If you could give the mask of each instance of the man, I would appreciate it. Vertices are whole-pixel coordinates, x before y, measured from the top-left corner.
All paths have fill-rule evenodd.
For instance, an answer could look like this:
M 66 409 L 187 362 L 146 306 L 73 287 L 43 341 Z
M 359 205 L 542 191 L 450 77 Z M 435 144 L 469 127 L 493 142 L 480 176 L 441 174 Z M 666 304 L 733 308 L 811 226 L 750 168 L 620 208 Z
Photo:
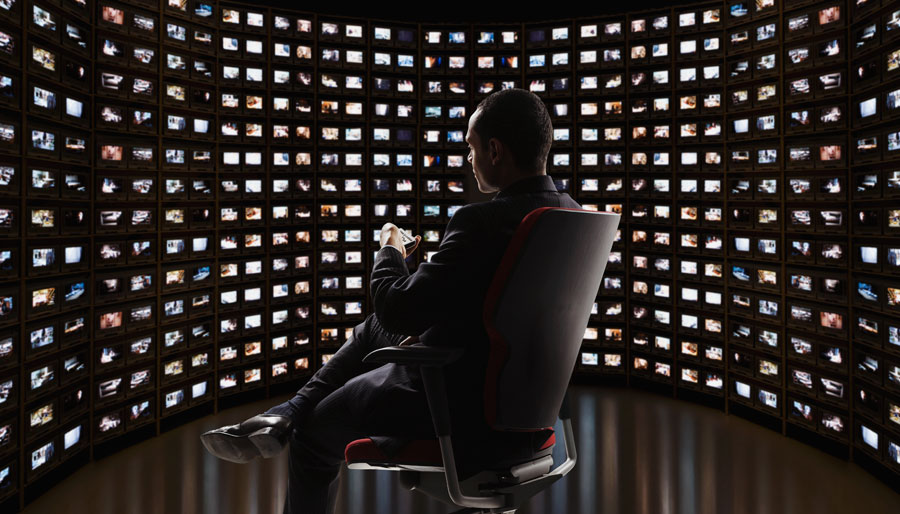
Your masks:
M 469 204 L 459 208 L 451 218 L 437 252 L 411 275 L 405 261 L 407 254 L 401 241 L 399 229 L 390 222 L 383 226 L 370 282 L 375 312 L 355 327 L 347 341 L 293 398 L 241 423 L 204 433 L 203 440 L 208 450 L 223 459 L 244 462 L 258 456 L 274 456 L 290 440 L 289 484 L 284 513 L 331 513 L 334 503 L 345 446 L 353 440 L 370 437 L 389 457 L 411 439 L 436 439 L 418 367 L 393 364 L 374 366 L 361 363 L 362 358 L 375 349 L 404 342 L 440 346 L 464 346 L 464 357 L 445 368 L 453 443 L 460 481 L 476 473 L 483 465 L 502 456 L 505 449 L 529 441 L 532 433 L 496 434 L 484 420 L 483 391 L 490 342 L 482 320 L 483 300 L 508 244 L 523 217 L 538 207 L 582 208 L 566 193 L 560 194 L 545 169 L 552 138 L 552 124 L 545 105 L 537 95 L 522 89 L 506 89 L 485 97 L 470 118 L 466 136 L 470 162 L 480 192 L 497 192 L 491 201 Z

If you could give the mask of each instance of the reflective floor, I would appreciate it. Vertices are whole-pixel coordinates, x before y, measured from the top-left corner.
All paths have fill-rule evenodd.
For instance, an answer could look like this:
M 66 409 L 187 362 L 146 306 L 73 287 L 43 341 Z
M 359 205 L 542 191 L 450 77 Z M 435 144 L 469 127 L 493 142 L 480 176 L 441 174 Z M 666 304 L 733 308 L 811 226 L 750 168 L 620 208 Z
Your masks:
M 734 416 L 700 406 L 636 390 L 572 386 L 573 425 L 579 458 L 576 467 L 564 478 L 519 510 L 518 514 L 560 513 L 734 513 L 900 513 L 900 496 L 859 467 Z M 288 451 L 275 458 L 241 465 L 219 460 L 206 452 L 198 438 L 207 429 L 240 422 L 287 398 L 286 396 L 239 407 L 196 421 L 83 467 L 28 506 L 23 513 L 122 514 L 190 513 L 219 514 L 281 514 L 286 487 Z M 343 467 L 337 514 L 442 514 L 457 510 L 399 486 L 394 473 L 386 471 L 350 471 Z M 563 443 L 559 437 L 555 462 L 563 461 Z

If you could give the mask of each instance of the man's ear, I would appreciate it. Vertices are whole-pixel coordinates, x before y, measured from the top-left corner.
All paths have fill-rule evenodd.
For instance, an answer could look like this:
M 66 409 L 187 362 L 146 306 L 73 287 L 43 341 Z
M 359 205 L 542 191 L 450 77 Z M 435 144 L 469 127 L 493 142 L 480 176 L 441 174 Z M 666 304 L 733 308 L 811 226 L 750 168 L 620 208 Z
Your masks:
M 501 144 L 499 140 L 495 138 L 491 138 L 489 141 L 489 146 L 488 150 L 491 161 L 494 166 L 498 165 L 502 157 L 503 149 Z

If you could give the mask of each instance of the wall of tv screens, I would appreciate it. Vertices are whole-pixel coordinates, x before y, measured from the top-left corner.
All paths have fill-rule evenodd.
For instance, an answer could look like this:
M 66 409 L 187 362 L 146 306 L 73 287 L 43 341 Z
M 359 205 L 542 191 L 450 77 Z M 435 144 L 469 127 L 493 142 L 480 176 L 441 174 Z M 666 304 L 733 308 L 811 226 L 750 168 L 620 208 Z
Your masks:
M 463 140 L 468 117 L 481 98 L 503 87 L 525 87 L 544 98 L 555 124 L 548 174 L 587 209 L 618 211 L 624 217 L 585 337 L 576 375 L 613 377 L 710 404 L 868 463 L 885 477 L 900 477 L 900 10 L 888 0 L 725 0 L 601 18 L 528 23 L 444 25 L 336 17 L 236 3 L 193 0 L 0 0 L 0 500 L 19 508 L 61 469 L 75 466 L 133 433 L 155 434 L 193 412 L 211 412 L 245 397 L 289 391 L 325 362 L 369 311 L 367 275 L 386 220 L 424 237 L 415 260 L 430 259 L 453 212 L 476 196 Z

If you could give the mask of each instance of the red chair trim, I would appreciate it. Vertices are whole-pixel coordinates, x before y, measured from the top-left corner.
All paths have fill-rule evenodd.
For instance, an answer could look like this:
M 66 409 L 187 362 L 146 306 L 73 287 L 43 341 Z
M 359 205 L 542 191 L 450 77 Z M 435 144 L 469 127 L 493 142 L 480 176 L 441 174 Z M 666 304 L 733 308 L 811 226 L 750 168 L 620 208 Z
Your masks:
M 345 461 L 349 463 L 357 461 L 378 460 L 384 457 L 383 453 L 381 452 L 370 438 L 365 438 L 352 441 L 345 446 Z
M 360 462 L 395 463 L 443 466 L 443 462 L 438 439 L 424 440 L 413 440 L 401 449 L 396 456 L 390 458 L 381 451 L 371 438 L 365 438 L 352 441 L 345 448 L 345 461 L 349 463 Z
M 398 464 L 443 466 L 443 461 L 438 440 L 413 440 L 401 449 L 396 456 L 390 458 L 382 452 L 371 438 L 364 438 L 349 442 L 345 448 L 345 461 L 349 464 L 361 462 L 384 464 Z M 542 430 L 547 431 L 547 437 L 541 445 L 533 451 L 537 452 L 547 449 L 555 444 L 555 432 L 551 426 Z
M 500 373 L 508 357 L 508 344 L 493 324 L 492 318 L 497 306 L 503 287 L 506 283 L 527 237 L 539 216 L 552 207 L 541 207 L 530 212 L 522 221 L 514 234 L 500 263 L 485 298 L 483 312 L 483 320 L 486 330 L 490 337 L 491 345 L 487 369 L 484 394 L 484 402 L 485 418 L 488 425 L 494 427 L 496 420 L 496 396 L 497 385 Z
M 555 444 L 555 432 L 550 434 L 548 438 L 539 449 L 539 450 L 543 450 L 552 446 Z

